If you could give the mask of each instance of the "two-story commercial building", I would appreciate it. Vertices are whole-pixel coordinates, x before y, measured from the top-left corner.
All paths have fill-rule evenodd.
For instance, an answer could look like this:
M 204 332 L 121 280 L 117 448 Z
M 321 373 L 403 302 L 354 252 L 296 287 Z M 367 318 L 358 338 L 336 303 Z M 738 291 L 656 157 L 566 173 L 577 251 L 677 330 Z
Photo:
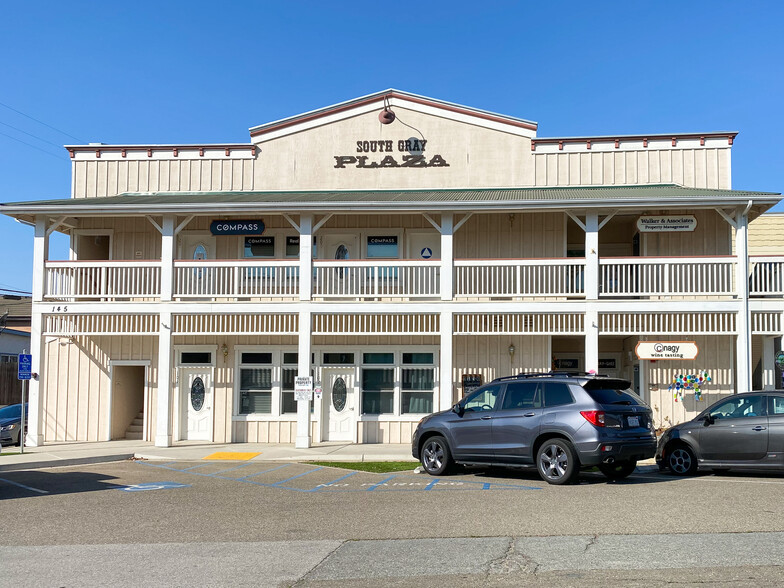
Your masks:
M 731 189 L 731 151 L 736 132 L 540 138 L 534 122 L 393 90 L 389 90 L 252 128 L 248 144 L 144 145 L 71 145 L 73 176 L 70 199 L 3 204 L 0 211 L 35 226 L 32 335 L 33 371 L 29 441 L 35 444 L 59 440 L 104 440 L 135 436 L 162 446 L 193 439 L 217 442 L 294 442 L 301 448 L 318 441 L 407 442 L 422 415 L 447 408 L 471 388 L 496 377 L 524 371 L 594 371 L 625 377 L 653 408 L 658 426 L 681 421 L 721 395 L 775 384 L 774 356 L 784 327 L 784 257 L 748 255 L 748 224 L 779 201 L 781 194 Z M 699 401 L 689 389 L 680 398 L 671 384 L 681 375 L 709 374 Z M 48 239 L 55 230 L 71 236 L 71 259 L 49 260 Z M 297 376 L 314 378 L 313 400 L 297 400 Z M 695 354 L 657 356 L 652 347 L 675 348 L 681 342 Z

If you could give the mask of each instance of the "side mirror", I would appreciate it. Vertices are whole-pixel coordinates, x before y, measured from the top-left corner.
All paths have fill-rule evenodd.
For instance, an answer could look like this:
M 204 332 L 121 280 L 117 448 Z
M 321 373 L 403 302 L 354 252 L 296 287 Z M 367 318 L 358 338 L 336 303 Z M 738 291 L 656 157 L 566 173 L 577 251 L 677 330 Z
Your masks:
M 708 426 L 713 424 L 715 423 L 715 419 L 714 417 L 710 415 L 705 415 L 707 416 L 703 417 L 704 422 L 704 426 Z
M 464 412 L 464 408 L 463 407 L 460 403 L 456 403 L 452 408 L 452 411 L 458 415 L 458 416 L 462 416 Z

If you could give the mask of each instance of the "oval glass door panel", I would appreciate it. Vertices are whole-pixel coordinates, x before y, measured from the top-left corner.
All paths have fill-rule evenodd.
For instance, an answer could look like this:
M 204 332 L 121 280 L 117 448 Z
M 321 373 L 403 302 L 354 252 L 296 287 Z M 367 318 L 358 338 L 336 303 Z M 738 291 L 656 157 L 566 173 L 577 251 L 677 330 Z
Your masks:
M 345 260 L 349 259 L 349 252 L 344 244 L 340 244 L 337 248 L 335 254 L 335 260 Z
M 342 377 L 338 377 L 333 385 L 332 392 L 332 403 L 336 412 L 342 412 L 346 406 L 347 396 L 347 391 L 345 382 Z
M 203 244 L 199 244 L 194 250 L 193 259 L 196 260 L 205 260 L 207 257 L 207 252 L 206 248 Z
M 197 412 L 201 410 L 204 404 L 205 396 L 205 387 L 201 377 L 196 377 L 193 381 L 191 387 L 191 392 L 190 394 L 192 409 Z

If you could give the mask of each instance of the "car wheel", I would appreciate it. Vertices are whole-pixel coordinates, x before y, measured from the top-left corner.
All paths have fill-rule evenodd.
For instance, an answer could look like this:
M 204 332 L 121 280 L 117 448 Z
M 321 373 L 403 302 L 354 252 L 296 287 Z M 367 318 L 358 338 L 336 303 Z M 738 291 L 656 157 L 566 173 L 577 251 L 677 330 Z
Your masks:
M 695 454 L 688 446 L 675 446 L 669 453 L 667 460 L 667 464 L 671 472 L 676 475 L 682 476 L 693 475 L 697 469 L 697 463 Z
M 627 477 L 636 469 L 636 460 L 632 460 L 628 461 L 621 461 L 610 464 L 605 464 L 603 463 L 598 465 L 598 469 L 610 480 L 619 480 Z
M 445 473 L 449 468 L 452 462 L 451 455 L 446 439 L 441 436 L 434 436 L 427 439 L 422 448 L 420 456 L 420 460 L 424 469 L 428 474 L 436 476 Z
M 562 439 L 555 438 L 545 441 L 537 452 L 537 466 L 541 478 L 548 483 L 557 485 L 570 484 L 576 482 L 579 475 L 580 464 L 570 443 Z

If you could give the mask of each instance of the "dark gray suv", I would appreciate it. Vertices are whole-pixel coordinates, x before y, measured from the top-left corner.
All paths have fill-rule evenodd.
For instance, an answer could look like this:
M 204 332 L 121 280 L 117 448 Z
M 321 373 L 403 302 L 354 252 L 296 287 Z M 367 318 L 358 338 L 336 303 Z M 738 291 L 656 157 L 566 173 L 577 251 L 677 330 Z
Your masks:
M 542 479 L 551 484 L 564 484 L 577 482 L 580 469 L 596 466 L 610 479 L 623 479 L 634 471 L 637 461 L 654 457 L 657 445 L 651 410 L 630 388 L 631 384 L 626 380 L 591 374 L 548 373 L 544 374 L 525 374 L 497 379 L 472 392 L 450 409 L 424 417 L 418 424 L 412 439 L 412 455 L 420 460 L 425 471 L 432 475 L 442 475 L 454 464 L 536 467 Z

